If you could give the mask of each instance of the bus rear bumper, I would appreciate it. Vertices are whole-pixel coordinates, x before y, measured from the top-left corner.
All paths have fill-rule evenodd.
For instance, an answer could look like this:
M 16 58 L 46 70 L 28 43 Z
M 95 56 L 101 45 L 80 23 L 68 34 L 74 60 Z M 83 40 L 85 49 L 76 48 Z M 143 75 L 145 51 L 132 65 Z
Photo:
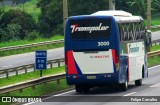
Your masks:
M 113 73 L 114 74 L 106 74 L 92 75 L 66 75 L 67 84 L 70 85 L 85 84 L 89 85 L 87 84 L 98 85 L 103 85 L 107 84 L 105 85 L 110 84 L 118 84 L 119 82 L 119 81 L 118 77 L 119 79 L 118 75 Z

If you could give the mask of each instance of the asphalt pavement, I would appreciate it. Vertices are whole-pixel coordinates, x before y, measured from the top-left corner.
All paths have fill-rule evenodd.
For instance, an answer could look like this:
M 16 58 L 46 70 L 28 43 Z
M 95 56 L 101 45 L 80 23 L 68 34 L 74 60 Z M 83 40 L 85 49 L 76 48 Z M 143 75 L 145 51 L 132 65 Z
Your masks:
M 33 64 L 35 61 L 35 52 L 30 52 L 32 53 L 28 53 L 13 55 L 5 57 L 0 57 L 0 70 L 4 70 L 4 69 L 16 67 L 29 64 Z M 48 53 L 47 60 L 51 60 L 55 59 L 64 58 L 64 51 L 63 49 L 65 48 L 56 48 L 58 49 L 47 50 L 47 55 Z
M 143 85 L 141 86 L 135 86 L 134 82 L 130 82 L 129 85 L 129 89 L 126 91 L 125 92 L 121 91 L 116 87 L 104 87 L 92 89 L 90 93 L 84 94 L 80 94 L 75 92 L 75 90 L 73 90 L 58 94 L 55 94 L 42 100 L 44 102 L 42 103 L 29 103 L 25 105 L 27 105 L 31 104 L 32 105 L 43 105 L 41 104 L 50 105 L 83 105 L 81 104 L 88 105 L 159 105 L 160 103 L 160 64 L 159 66 L 153 67 L 149 69 L 149 77 L 144 79 L 143 80 Z M 140 100 L 142 100 L 152 99 L 152 101 L 146 102 Z M 120 102 L 123 101 L 125 102 Z M 156 102 L 151 102 L 154 101 Z M 101 97 L 101 101 L 100 99 Z M 138 101 L 140 102 L 137 102 Z

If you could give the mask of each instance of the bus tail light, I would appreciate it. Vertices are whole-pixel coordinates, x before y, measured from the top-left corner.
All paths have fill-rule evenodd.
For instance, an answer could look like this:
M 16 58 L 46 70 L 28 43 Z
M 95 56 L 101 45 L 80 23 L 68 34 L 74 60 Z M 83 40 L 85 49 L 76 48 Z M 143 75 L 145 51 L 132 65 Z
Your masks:
M 114 65 L 115 65 L 117 71 L 119 68 L 119 55 L 117 51 L 113 49 L 112 48 L 112 53 Z
M 115 51 L 115 63 L 116 69 L 118 72 L 119 66 L 119 55 L 117 51 Z

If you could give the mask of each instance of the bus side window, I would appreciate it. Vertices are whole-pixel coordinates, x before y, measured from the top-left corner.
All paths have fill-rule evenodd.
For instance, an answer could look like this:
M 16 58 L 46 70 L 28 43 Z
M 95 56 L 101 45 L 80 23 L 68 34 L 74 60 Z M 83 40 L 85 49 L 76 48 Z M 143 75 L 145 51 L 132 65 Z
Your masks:
M 121 28 L 122 32 L 122 38 L 124 42 L 125 40 L 125 26 L 126 25 L 122 24 L 122 30 Z
M 122 33 L 122 29 L 121 31 L 122 27 L 120 23 L 118 23 L 119 33 L 119 37 L 121 42 L 122 40 L 122 35 L 123 37 Z
M 139 24 L 137 23 L 135 23 L 135 37 L 136 35 L 135 39 L 138 40 L 139 40 L 140 36 L 139 28 Z
M 133 37 L 133 31 L 132 28 L 133 30 L 132 26 L 133 27 L 132 23 L 130 23 L 129 28 L 129 40 L 133 40 L 132 35 Z
M 128 24 L 127 23 L 123 24 L 125 25 L 124 32 L 124 40 L 127 41 L 128 39 Z
M 145 27 L 144 22 L 139 23 L 141 24 L 141 31 L 142 29 L 141 39 L 144 39 L 145 35 Z

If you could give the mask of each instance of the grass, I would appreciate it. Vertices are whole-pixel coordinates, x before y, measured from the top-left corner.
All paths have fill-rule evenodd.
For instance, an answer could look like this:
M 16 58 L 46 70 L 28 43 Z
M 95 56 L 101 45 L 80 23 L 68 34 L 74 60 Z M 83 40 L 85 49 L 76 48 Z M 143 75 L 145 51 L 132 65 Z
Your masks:
M 15 50 L 4 51 L 0 52 L 0 57 L 12 55 L 16 54 L 20 54 L 29 52 L 33 52 L 37 50 L 45 50 L 57 48 L 65 46 L 64 45 L 64 43 L 59 43 L 57 44 L 50 44 L 41 46 L 37 46 L 36 48 L 36 46 L 28 48 L 26 48 Z M 10 46 L 14 46 L 27 44 L 30 43 L 28 44 L 34 43 L 47 41 L 51 41 L 56 40 L 63 39 L 63 36 L 57 35 L 49 39 L 44 39 L 40 38 L 36 40 L 32 41 L 25 40 L 17 41 L 12 41 L 4 43 L 0 43 L 0 48 Z
M 0 87 L 9 85 L 14 84 L 21 82 L 27 81 L 28 80 L 35 79 L 40 77 L 40 72 L 38 69 L 37 71 L 26 73 L 28 74 L 21 74 L 17 76 L 10 76 L 7 80 L 6 78 L 2 78 L 0 79 L 1 83 L 0 81 Z M 65 68 L 66 67 L 62 66 L 58 68 L 46 69 L 48 70 L 43 70 L 43 74 L 42 72 L 43 76 L 45 76 L 59 73 L 63 73 Z
M 153 32 L 158 31 L 160 31 L 160 28 L 157 28 L 153 29 L 152 27 L 151 31 Z
M 34 90 L 30 87 L 25 89 L 24 88 L 22 93 L 19 93 L 19 91 L 15 91 L 11 92 L 8 94 L 1 94 L 0 96 L 11 96 L 13 97 L 18 96 L 18 97 L 22 96 L 26 97 L 31 96 L 31 97 L 40 96 L 46 95 L 48 94 L 62 90 L 64 90 L 72 87 L 74 86 L 71 86 L 67 85 L 66 81 L 67 80 L 63 79 L 59 82 L 61 83 L 57 85 L 56 81 L 54 81 L 42 84 L 36 86 Z M 0 103 L 2 105 L 9 105 L 12 103 Z
M 27 40 L 20 40 L 14 41 L 4 42 L 2 43 L 1 41 L 0 45 L 0 48 L 5 47 L 14 46 L 28 44 L 41 42 L 48 41 L 57 40 L 65 38 L 64 37 L 60 35 L 56 35 L 50 38 L 39 38 L 35 40 L 31 41 Z
M 6 6 L 4 8 L 5 11 L 9 11 L 11 9 L 19 9 L 24 11 L 32 15 L 33 18 L 37 21 L 38 21 L 38 18 L 41 13 L 41 12 L 40 8 L 37 8 L 36 5 L 38 1 L 39 0 L 31 0 L 23 4 L 18 5 L 14 7 Z
M 1 78 L 0 81 L 1 81 L 0 83 L 0 87 L 6 86 L 8 85 L 15 84 L 21 82 L 27 81 L 28 80 L 35 79 L 40 77 L 40 72 L 38 69 L 37 71 L 26 73 L 28 74 L 20 74 L 17 76 L 11 76 L 7 79 L 8 78 Z M 65 72 L 65 66 L 60 66 L 62 67 L 57 68 L 59 67 L 53 68 L 51 69 L 43 70 L 43 76 L 46 76 L 56 74 Z M 149 67 L 153 66 L 158 65 L 160 64 L 160 56 L 156 56 L 152 57 L 149 57 L 148 60 Z
M 160 25 L 160 18 L 158 17 L 152 17 L 151 22 L 151 26 Z M 144 19 L 145 24 L 147 25 L 147 19 Z
M 151 67 L 157 65 L 159 65 L 160 63 L 160 56 L 155 56 L 153 57 L 149 57 L 148 60 L 148 66 Z
M 56 81 L 49 82 L 44 84 L 38 85 L 37 85 L 35 90 L 32 90 L 31 86 L 30 88 L 28 88 L 24 89 L 23 92 L 24 93 L 19 93 L 19 91 L 10 92 L 9 94 L 1 94 L 1 96 L 40 96 L 50 94 L 52 91 L 52 93 L 58 91 L 63 90 L 72 86 L 68 86 L 66 83 L 66 81 L 67 80 L 63 79 L 61 80 L 59 85 L 57 85 Z
M 58 91 L 73 87 L 74 86 L 68 86 L 65 79 L 61 79 L 60 82 L 60 84 L 56 84 L 58 83 L 55 81 L 50 82 L 38 85 L 37 84 L 35 88 L 33 91 L 32 87 L 27 88 L 23 89 L 23 92 L 21 93 L 20 94 L 18 90 L 16 91 L 11 92 L 8 94 L 9 93 L 5 94 L 0 94 L 0 96 L 14 96 L 12 97 L 19 96 L 40 96 L 45 95 Z M 39 71 L 35 71 L 37 72 L 32 72 L 25 74 L 21 74 L 17 76 L 12 76 L 8 78 L 10 79 L 3 78 L 5 79 L 0 79 L 1 83 L 0 81 L 0 87 L 8 85 L 17 83 L 33 79 L 38 78 L 39 78 Z M 63 66 L 59 68 L 55 68 L 46 70 L 43 71 L 43 76 L 51 75 L 52 74 L 63 73 L 65 68 L 64 66 Z M 12 103 L 0 103 L 2 105 L 9 105 Z
M 33 97 L 37 96 L 41 96 L 49 94 L 55 92 L 69 88 L 74 87 L 72 86 L 68 86 L 65 79 L 62 79 L 59 85 L 56 82 L 56 81 L 49 82 L 44 84 L 37 85 L 34 90 L 33 88 L 32 90 L 32 87 L 27 88 L 23 89 L 23 92 L 21 93 L 17 90 L 18 91 L 9 92 L 11 93 L 1 94 L 0 96 L 13 96 L 11 97 L 20 96 L 33 96 Z M 26 74 L 22 74 L 18 76 L 13 76 L 8 78 L 10 79 L 0 79 L 1 83 L 0 82 L 0 87 L 3 86 L 16 83 L 26 80 L 35 79 L 33 78 L 38 78 L 39 76 L 39 71 L 35 71 L 37 72 L 34 72 Z M 149 67 L 154 66 L 160 64 L 160 56 L 156 56 L 148 58 Z M 51 74 L 64 72 L 64 65 L 63 67 L 57 68 L 46 70 L 43 72 L 43 75 L 49 75 Z M 1 105 L 10 105 L 10 103 L 1 103 Z
M 155 51 L 160 50 L 160 45 L 156 45 L 151 47 L 151 51 Z
M 37 50 L 44 50 L 53 49 L 61 47 L 65 46 L 64 45 L 64 43 L 59 43 L 57 44 L 53 44 L 41 46 L 36 47 L 34 46 L 35 47 L 26 48 L 15 50 L 6 51 L 0 52 L 0 57 L 6 56 L 19 54 L 31 52 L 35 52 Z

